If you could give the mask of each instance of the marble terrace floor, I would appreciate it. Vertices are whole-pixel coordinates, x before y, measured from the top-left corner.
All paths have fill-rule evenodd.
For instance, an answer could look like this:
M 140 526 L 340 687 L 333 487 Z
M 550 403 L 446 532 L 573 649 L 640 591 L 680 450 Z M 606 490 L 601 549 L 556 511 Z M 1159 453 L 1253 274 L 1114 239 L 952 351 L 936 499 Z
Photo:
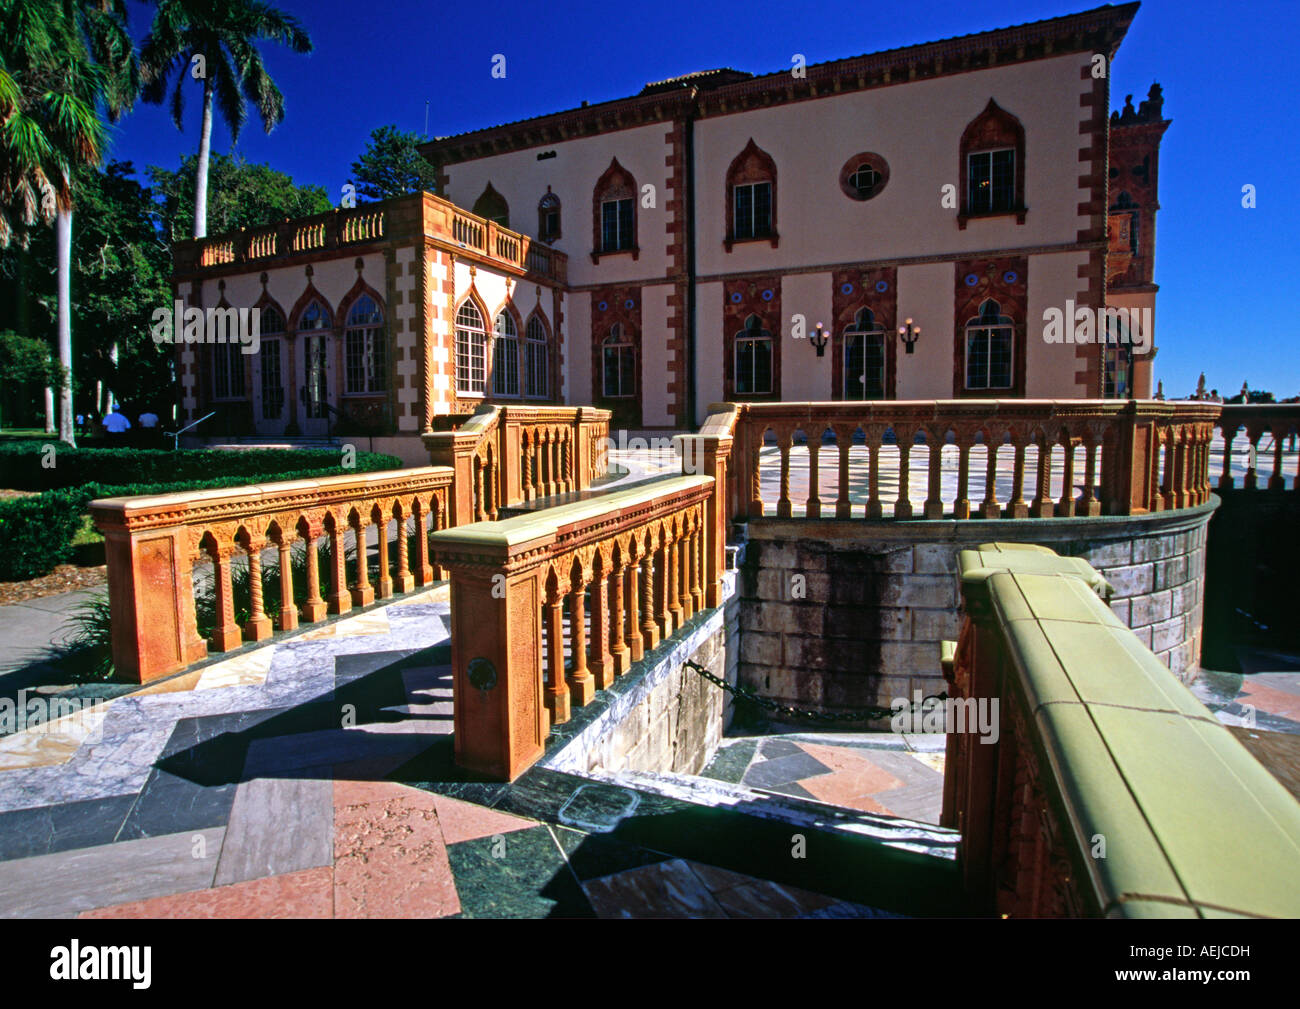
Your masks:
M 791 825 L 535 767 L 509 786 L 464 781 L 452 765 L 447 594 L 445 585 L 215 662 L 111 701 L 91 718 L 70 717 L 0 738 L 0 917 L 517 917 L 574 916 L 850 917 L 953 912 L 952 850 L 903 851 L 865 840 L 807 831 L 807 856 L 793 857 Z M 864 748 L 857 739 L 775 736 L 729 740 L 707 773 L 720 782 L 735 781 L 779 795 L 810 797 L 877 814 L 938 812 L 934 799 L 942 779 L 932 755 Z M 937 830 L 922 844 L 949 845 Z

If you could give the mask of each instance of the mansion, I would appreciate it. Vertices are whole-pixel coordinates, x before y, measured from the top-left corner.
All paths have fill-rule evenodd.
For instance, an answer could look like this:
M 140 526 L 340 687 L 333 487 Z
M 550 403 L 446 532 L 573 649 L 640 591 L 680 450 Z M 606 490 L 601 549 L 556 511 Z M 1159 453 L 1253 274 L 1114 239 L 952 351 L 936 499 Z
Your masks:
M 255 354 L 237 344 L 177 347 L 184 421 L 216 413 L 200 433 L 307 437 L 359 432 L 409 461 L 427 460 L 418 436 L 484 404 L 590 404 L 611 410 L 615 429 L 682 429 L 699 425 L 712 401 L 1150 397 L 1155 341 L 1049 343 L 1042 322 L 1053 311 L 1123 308 L 1154 314 L 1158 151 L 1166 126 L 1158 84 L 1141 104 L 1110 115 L 1110 65 L 1139 5 L 1134 3 L 930 43 L 758 74 L 721 68 L 647 84 L 637 95 L 433 140 L 422 151 L 440 170 L 439 195 L 425 193 L 176 245 L 176 296 L 195 308 L 259 308 L 261 339 Z

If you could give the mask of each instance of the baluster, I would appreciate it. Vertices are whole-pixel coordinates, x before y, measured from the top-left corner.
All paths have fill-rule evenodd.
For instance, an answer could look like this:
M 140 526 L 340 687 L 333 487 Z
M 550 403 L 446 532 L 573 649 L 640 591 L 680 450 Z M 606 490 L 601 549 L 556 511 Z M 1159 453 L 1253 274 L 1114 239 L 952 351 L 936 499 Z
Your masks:
M 1046 434 L 1040 432 L 1035 438 L 1037 449 L 1036 484 L 1036 493 L 1030 504 L 1030 514 L 1037 518 L 1050 517 L 1054 509 L 1050 494 L 1050 486 L 1052 451 L 1052 446 Z
M 1175 507 L 1174 501 L 1175 461 L 1176 453 L 1174 441 L 1174 433 L 1172 427 L 1165 427 L 1165 444 L 1164 477 L 1160 502 L 1161 509 L 1169 510 Z
M 1082 496 L 1078 504 L 1077 513 L 1086 516 L 1095 516 L 1100 514 L 1100 502 L 1095 498 L 1094 488 L 1096 480 L 1097 454 L 1097 436 L 1095 431 L 1089 431 L 1085 447 L 1085 478 Z
M 291 551 L 293 540 L 292 533 L 281 531 L 277 540 L 281 594 L 281 605 L 279 613 L 279 629 L 283 631 L 296 629 L 298 625 L 298 617 L 294 602 L 293 573 Z
M 968 492 L 969 472 L 969 458 L 972 447 L 971 436 L 965 432 L 958 431 L 957 436 L 958 462 L 958 471 L 956 497 L 954 504 L 954 517 L 958 519 L 968 519 L 971 515 L 971 510 Z
M 656 599 L 654 581 L 662 566 L 662 559 L 659 552 L 647 541 L 647 553 L 642 562 L 641 608 L 642 612 L 641 629 L 645 651 L 654 651 L 660 640 L 660 627 L 655 614 Z
M 790 455 L 793 443 L 793 430 L 787 429 L 778 433 L 778 437 L 780 453 L 780 480 L 778 506 L 778 518 L 790 518 L 792 514 L 792 503 L 790 497 Z
M 984 495 L 980 508 L 980 514 L 985 518 L 999 518 L 1001 514 L 1001 507 L 997 499 L 996 482 L 996 465 L 997 453 L 1001 443 L 1000 439 L 994 437 L 991 431 L 984 431 L 986 451 L 986 470 Z
M 851 518 L 850 481 L 850 453 L 852 438 L 852 431 L 846 433 L 842 428 L 836 428 L 835 432 L 839 454 L 838 489 L 836 505 L 836 518 Z
M 536 496 L 532 484 L 532 462 L 533 440 L 530 432 L 524 431 L 522 435 L 522 471 L 521 490 L 525 502 L 534 500 Z
M 571 670 L 568 681 L 573 704 L 581 707 L 589 703 L 595 695 L 595 679 L 587 667 L 585 612 L 585 598 L 587 574 L 579 565 L 575 565 L 571 592 L 569 597 Z
M 1274 440 L 1274 451 L 1273 468 L 1266 488 L 1271 491 L 1282 491 L 1285 487 L 1285 479 L 1283 473 L 1283 449 L 1285 441 L 1285 435 L 1279 436 L 1278 432 L 1279 424 L 1275 423 L 1269 428 Z
M 1226 424 L 1222 424 L 1221 431 L 1224 441 L 1222 470 L 1218 484 L 1219 490 L 1231 490 L 1234 486 L 1234 481 L 1231 471 L 1231 448 L 1238 427 L 1234 425 L 1230 427 Z
M 336 515 L 330 515 L 328 529 L 331 554 L 330 593 L 327 599 L 329 612 L 335 614 L 347 613 L 352 608 L 352 599 L 346 583 L 345 524 L 341 523 Z
M 641 632 L 641 619 L 640 590 L 642 583 L 642 574 L 641 569 L 644 563 L 644 556 L 633 560 L 627 567 L 627 584 L 628 600 L 626 612 L 627 626 L 626 640 L 629 650 L 630 662 L 640 661 L 644 655 L 644 639 Z
M 378 563 L 379 577 L 376 589 L 377 598 L 391 598 L 394 593 L 394 580 L 391 573 L 390 552 L 388 538 L 388 518 L 377 506 L 374 515 L 374 527 L 377 533 Z M 398 539 L 404 541 L 404 527 L 398 526 Z
M 941 436 L 934 430 L 926 431 L 929 459 L 927 487 L 927 498 L 923 507 L 923 516 L 927 519 L 941 519 L 943 515 L 943 507 L 941 482 L 942 476 L 942 453 L 946 432 Z
M 624 600 L 624 585 L 629 565 L 622 561 L 620 553 L 620 561 L 615 567 L 613 575 L 613 591 L 611 612 L 613 637 L 610 650 L 615 675 L 623 675 L 630 667 L 631 661 L 630 650 L 625 638 L 625 623 L 627 616 Z
M 1025 455 L 1026 440 L 1021 435 L 1014 435 L 1014 448 L 1013 475 L 1012 497 L 1006 508 L 1005 517 L 1013 519 L 1020 519 L 1028 516 L 1028 507 L 1023 497 L 1024 485 Z
M 702 514 L 698 520 L 695 534 L 692 541 L 692 562 L 691 569 L 692 579 L 691 590 L 694 612 L 699 613 L 704 609 L 704 586 L 703 561 L 706 542 Z
M 1060 499 L 1056 507 L 1056 515 L 1064 517 L 1069 517 L 1075 515 L 1074 482 L 1074 444 L 1070 433 L 1066 430 L 1061 437 L 1061 442 L 1064 449 L 1063 479 L 1062 492 Z
M 679 585 L 681 558 L 681 538 L 675 531 L 668 540 L 666 546 L 665 584 L 668 619 L 665 638 L 683 626 L 685 618 L 680 599 Z
M 306 580 L 307 598 L 300 608 L 301 619 L 308 623 L 317 622 L 325 617 L 327 610 L 326 602 L 320 595 L 319 549 L 317 540 L 322 530 L 319 522 L 313 522 L 299 531 L 304 540 L 306 555 Z
M 414 588 L 415 580 L 409 568 L 409 551 L 406 508 L 400 505 L 396 508 L 398 569 L 393 589 L 398 593 L 404 593 L 409 592 Z
M 808 497 L 806 503 L 806 517 L 812 519 L 819 518 L 821 509 L 819 489 L 819 477 L 818 470 L 821 435 L 807 434 L 806 439 L 809 462 L 809 484 Z
M 562 724 L 570 719 L 570 698 L 568 685 L 565 680 L 563 630 L 563 596 L 557 580 L 547 586 L 546 605 L 547 681 L 543 702 L 551 715 L 552 724 Z
M 675 630 L 672 611 L 671 586 L 672 550 L 673 538 L 671 533 L 665 530 L 663 534 L 659 549 L 655 556 L 655 572 L 654 585 L 655 617 L 661 632 L 660 641 L 668 640 Z
M 899 473 L 898 494 L 893 515 L 897 519 L 911 519 L 914 514 L 910 500 L 910 455 L 913 435 L 909 432 L 905 437 L 896 427 L 895 431 L 899 452 Z
M 879 493 L 879 454 L 881 447 L 881 432 L 872 429 L 865 432 L 869 457 L 868 476 L 868 497 L 865 514 L 868 519 L 880 519 L 883 515 L 883 508 Z
M 1186 507 L 1188 502 L 1187 480 L 1188 476 L 1188 459 L 1189 445 L 1187 440 L 1185 427 L 1180 426 L 1174 430 L 1174 457 L 1173 508 L 1178 509 Z
M 356 548 L 356 566 L 357 572 L 356 583 L 351 592 L 353 604 L 357 606 L 364 606 L 374 601 L 375 593 L 369 581 L 368 564 L 367 531 L 369 525 L 358 512 L 356 521 L 353 525 Z
M 212 644 L 215 651 L 229 651 L 239 647 L 242 643 L 241 631 L 235 620 L 234 613 L 231 559 L 233 550 L 229 547 L 220 547 L 211 551 L 214 567 L 216 598 L 216 625 L 213 631 Z
M 610 604 L 608 588 L 609 582 L 608 571 L 598 554 L 595 561 L 596 567 L 591 584 L 591 644 L 590 667 L 596 689 L 605 689 L 613 683 L 615 671 L 609 644 L 610 634 Z
M 1257 489 L 1257 444 L 1262 432 L 1247 425 L 1246 432 L 1248 441 L 1247 456 L 1247 470 L 1244 481 L 1244 489 L 1253 490 Z
M 244 625 L 244 633 L 247 640 L 260 641 L 270 637 L 272 633 L 271 619 L 264 613 L 261 553 L 266 544 L 266 540 L 260 537 L 255 539 L 250 536 L 244 541 L 249 567 L 250 603 L 250 617 Z
M 679 590 L 680 609 L 683 616 L 683 622 L 689 621 L 694 615 L 695 611 L 694 601 L 691 594 L 693 557 L 693 546 L 696 533 L 691 529 L 682 539 L 679 547 L 680 567 L 678 584 Z
M 414 534 L 416 550 L 416 569 L 415 573 L 418 585 L 425 586 L 432 584 L 434 580 L 434 573 L 430 556 L 428 535 L 431 530 L 428 528 L 429 510 L 436 507 L 436 498 L 430 500 L 429 506 L 424 506 L 417 498 L 414 516 Z
M 753 516 L 761 518 L 764 514 L 764 504 L 761 499 L 761 449 L 766 430 L 759 432 L 756 438 L 749 447 L 749 470 L 750 500 L 748 508 L 748 513 Z M 752 426 L 749 431 L 752 438 L 753 432 Z
M 484 505 L 484 485 L 483 462 L 476 456 L 474 462 L 474 509 L 475 521 L 483 521 L 487 517 Z

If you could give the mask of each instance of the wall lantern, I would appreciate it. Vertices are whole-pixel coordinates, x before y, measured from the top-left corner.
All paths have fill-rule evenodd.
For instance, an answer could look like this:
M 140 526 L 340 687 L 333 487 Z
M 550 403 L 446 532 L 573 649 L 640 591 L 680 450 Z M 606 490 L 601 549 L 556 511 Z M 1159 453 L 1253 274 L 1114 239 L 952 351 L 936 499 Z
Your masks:
M 911 318 L 905 319 L 905 325 L 899 327 L 898 332 L 901 340 L 904 342 L 907 354 L 914 354 L 914 346 L 919 338 L 921 331 L 920 326 L 914 326 Z
M 828 333 L 824 329 L 819 321 L 816 325 L 814 334 L 809 337 L 811 343 L 814 347 L 818 358 L 823 357 L 828 337 Z

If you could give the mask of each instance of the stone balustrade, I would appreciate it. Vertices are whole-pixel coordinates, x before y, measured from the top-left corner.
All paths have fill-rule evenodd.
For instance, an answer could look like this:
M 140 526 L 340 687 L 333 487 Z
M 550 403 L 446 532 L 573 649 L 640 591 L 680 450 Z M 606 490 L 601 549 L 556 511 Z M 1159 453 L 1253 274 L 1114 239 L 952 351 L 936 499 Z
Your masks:
M 1217 424 L 1224 441 L 1222 468 L 1217 487 L 1220 492 L 1259 489 L 1257 468 L 1258 448 L 1265 431 L 1271 435 L 1271 471 L 1264 488 L 1271 491 L 1300 490 L 1300 474 L 1292 478 L 1288 489 L 1284 469 L 1284 451 L 1288 440 L 1294 456 L 1297 436 L 1300 432 L 1300 403 L 1285 404 L 1225 404 Z M 1242 482 L 1238 484 L 1232 472 L 1234 454 L 1239 459 L 1244 456 L 1246 465 Z
M 960 865 L 964 884 L 976 912 L 1016 916 L 1195 917 L 1298 917 L 1300 908 L 1294 873 L 1300 861 L 1300 804 L 1135 637 L 1102 601 L 1110 588 L 1086 562 L 1034 546 L 987 544 L 959 555 L 966 616 L 956 648 L 949 643 L 943 660 L 950 696 L 942 824 L 962 831 Z M 994 732 L 976 735 L 971 719 L 983 706 Z
M 429 193 L 419 193 L 352 208 L 338 208 L 329 212 L 227 234 L 174 242 L 173 255 L 177 275 L 191 275 L 215 268 L 236 268 L 253 262 L 263 267 L 276 266 L 275 261 L 340 249 L 360 248 L 382 242 L 429 238 L 453 250 L 468 250 L 490 263 L 507 268 L 512 274 L 532 276 L 563 284 L 567 278 L 567 256 L 542 243 L 463 210 L 448 201 Z
M 455 754 L 460 767 L 497 780 L 512 780 L 541 756 L 551 725 L 568 721 L 572 707 L 586 705 L 594 696 L 720 596 L 720 570 L 709 562 L 721 531 L 708 522 L 708 505 L 716 484 L 710 476 L 673 477 L 499 521 L 488 521 L 438 532 L 430 538 L 440 563 L 450 570 Z
M 270 637 L 275 630 L 286 631 L 433 582 L 437 573 L 428 546 L 428 533 L 448 525 L 453 471 L 447 467 L 426 467 L 151 496 L 110 498 L 91 502 L 91 515 L 106 541 L 113 661 L 120 677 L 142 683 L 177 671 L 213 652 L 225 652 Z M 198 561 L 211 561 L 215 595 L 215 624 L 207 642 L 197 632 L 193 568 Z M 270 550 L 278 551 L 278 610 L 267 614 L 263 604 L 263 557 Z M 236 621 L 233 575 L 236 560 L 247 568 L 250 615 L 241 623 Z M 372 585 L 365 545 L 369 527 L 376 527 L 378 577 Z M 295 581 L 293 558 L 295 543 L 305 554 L 305 572 Z M 325 593 L 321 594 L 321 545 L 328 565 Z M 349 534 L 356 555 L 349 578 L 347 554 Z M 389 527 L 396 524 L 395 544 L 389 544 Z M 411 557 L 407 535 L 413 535 L 415 557 Z
M 716 404 L 706 425 L 732 438 L 728 464 L 737 486 L 727 503 L 731 517 L 760 517 L 775 509 L 775 517 L 897 519 L 1043 518 L 1113 514 L 1133 515 L 1198 505 L 1209 500 L 1208 454 L 1219 404 L 1191 402 L 1091 400 L 938 400 L 853 402 Z M 791 491 L 791 459 L 798 444 L 806 449 L 806 502 L 797 502 Z M 780 472 L 778 488 L 765 496 L 763 482 L 764 455 L 778 455 Z M 913 500 L 912 476 L 925 472 L 925 500 Z M 999 476 L 1010 470 L 1007 500 L 999 500 Z M 971 472 L 977 451 L 983 458 L 983 475 Z M 822 482 L 833 499 L 823 501 Z M 866 492 L 854 499 L 854 483 Z
M 427 432 L 422 438 L 434 464 L 452 467 L 456 474 L 452 504 L 452 525 L 496 519 L 503 508 L 582 491 L 607 472 L 609 411 L 586 407 L 484 405 L 452 431 Z

